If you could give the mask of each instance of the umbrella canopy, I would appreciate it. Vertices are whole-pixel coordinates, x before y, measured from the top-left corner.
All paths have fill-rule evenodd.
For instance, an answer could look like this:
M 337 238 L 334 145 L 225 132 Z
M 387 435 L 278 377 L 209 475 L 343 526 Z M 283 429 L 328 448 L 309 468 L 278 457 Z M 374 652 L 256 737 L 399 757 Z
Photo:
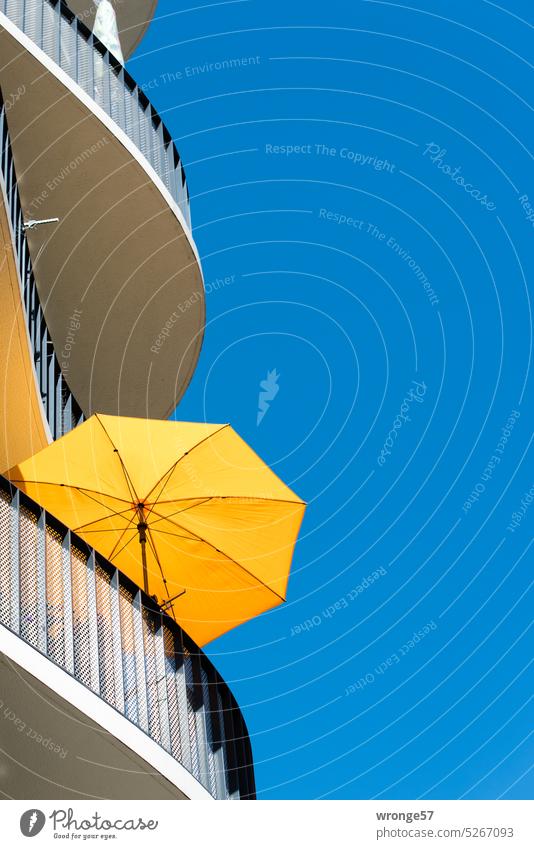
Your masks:
M 254 616 L 284 601 L 293 551 L 306 505 L 283 483 L 230 426 L 96 415 L 29 459 L 7 471 L 5 476 L 154 597 L 200 646 Z

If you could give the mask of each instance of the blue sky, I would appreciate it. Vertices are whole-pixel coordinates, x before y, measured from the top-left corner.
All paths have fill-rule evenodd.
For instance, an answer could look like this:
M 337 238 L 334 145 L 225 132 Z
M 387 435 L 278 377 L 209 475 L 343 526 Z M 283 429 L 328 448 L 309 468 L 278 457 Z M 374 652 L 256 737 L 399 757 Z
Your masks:
M 155 21 L 128 67 L 165 119 L 186 164 L 195 236 L 208 285 L 206 335 L 197 371 L 175 416 L 187 420 L 228 421 L 309 505 L 295 555 L 286 603 L 209 645 L 208 652 L 234 691 L 250 728 L 260 798 L 532 798 L 531 694 L 532 452 L 531 306 L 528 291 L 533 269 L 533 163 L 528 149 L 532 131 L 531 6 L 524 0 L 456 2 L 366 2 L 314 4 L 241 0 L 194 6 L 160 0 Z M 257 419 L 260 385 L 274 369 L 279 389 L 259 425 Z

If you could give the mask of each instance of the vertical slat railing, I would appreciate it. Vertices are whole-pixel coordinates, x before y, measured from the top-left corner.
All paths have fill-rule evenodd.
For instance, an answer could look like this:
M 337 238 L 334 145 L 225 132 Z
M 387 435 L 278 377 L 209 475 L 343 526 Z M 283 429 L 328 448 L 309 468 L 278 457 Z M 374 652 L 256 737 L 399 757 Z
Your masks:
M 132 583 L 67 529 L 0 476 L 0 621 L 136 724 L 202 782 L 211 795 L 220 799 L 254 798 L 254 782 L 250 744 L 240 712 L 231 693 L 200 649 Z
M 142 609 L 142 598 L 140 589 L 136 594 L 133 601 L 134 638 L 135 650 L 135 661 L 137 694 L 138 716 L 138 723 L 141 728 L 148 733 L 149 729 L 148 703 L 147 692 L 147 684 L 143 634 Z
M 182 210 L 187 226 L 191 228 L 188 196 L 181 174 L 183 170 L 181 162 L 174 169 L 174 173 L 169 170 L 171 159 L 165 161 L 163 131 L 161 119 L 144 94 L 135 84 L 124 68 L 118 68 L 116 60 L 86 27 L 84 23 L 72 15 L 67 3 L 59 0 L 3 0 L 0 9 L 101 106 L 124 131 L 128 133 L 128 121 L 126 117 L 126 103 L 130 90 L 135 90 L 139 103 L 141 135 L 144 140 L 143 153 Z
M 63 583 L 64 593 L 64 610 L 65 668 L 70 674 L 74 675 L 74 640 L 73 617 L 72 590 L 71 553 L 71 538 L 70 531 L 67 531 L 63 539 L 62 548 Z
M 113 651 L 115 678 L 115 706 L 123 715 L 125 711 L 123 658 L 119 600 L 119 573 L 115 569 L 110 582 L 112 629 Z
M 19 519 L 20 495 L 17 489 L 11 502 L 11 553 L 12 559 L 11 582 L 11 628 L 16 633 L 20 633 L 20 552 Z
M 167 751 L 171 752 L 171 734 L 169 712 L 169 702 L 167 688 L 167 680 L 165 662 L 164 629 L 162 618 L 160 614 L 155 634 L 156 669 L 158 702 L 158 709 L 160 721 L 160 743 Z
M 87 562 L 87 596 L 88 618 L 89 652 L 91 689 L 98 694 L 100 693 L 99 655 L 98 636 L 97 613 L 96 595 L 95 554 L 92 549 Z
M 46 521 L 46 515 L 44 510 L 41 510 L 37 522 L 37 603 L 38 647 L 43 654 L 47 654 L 47 626 L 46 587 L 46 537 L 45 533 Z

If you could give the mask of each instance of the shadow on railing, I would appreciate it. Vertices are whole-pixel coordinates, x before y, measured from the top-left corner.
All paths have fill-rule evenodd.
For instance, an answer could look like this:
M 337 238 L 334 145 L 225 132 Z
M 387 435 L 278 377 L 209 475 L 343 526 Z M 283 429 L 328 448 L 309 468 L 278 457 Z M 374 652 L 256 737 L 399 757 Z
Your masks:
M 250 742 L 241 712 L 229 689 L 201 649 L 134 584 L 75 535 L 0 476 L 0 622 L 95 693 L 151 737 L 188 770 L 217 799 L 255 799 L 255 786 Z
M 0 0 L 0 10 L 96 101 L 125 132 L 152 166 L 180 207 L 189 230 L 191 229 L 189 197 L 185 173 L 179 154 L 160 116 L 130 75 L 113 55 L 73 13 L 63 0 Z

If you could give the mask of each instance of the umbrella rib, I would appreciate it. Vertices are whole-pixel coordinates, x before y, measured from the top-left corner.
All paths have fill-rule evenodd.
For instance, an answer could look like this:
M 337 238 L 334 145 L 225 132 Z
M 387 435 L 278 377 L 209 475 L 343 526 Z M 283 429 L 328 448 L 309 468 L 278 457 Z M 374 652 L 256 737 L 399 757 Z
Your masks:
M 120 512 L 110 509 L 108 505 L 104 504 L 92 495 L 89 495 L 87 491 L 79 487 L 72 487 L 95 502 L 100 506 L 103 507 L 109 511 L 107 515 L 92 521 L 73 529 L 76 532 L 98 522 L 102 521 L 102 520 L 113 516 L 120 517 L 131 512 L 131 508 Z
M 160 570 L 161 575 L 163 583 L 168 595 L 167 583 L 161 564 L 151 533 L 150 528 L 147 528 L 147 535 L 150 547 Z
M 139 503 L 139 499 L 122 458 L 118 449 L 114 443 L 101 420 L 99 415 L 96 414 L 97 419 L 112 446 L 114 451 L 117 455 L 129 490 L 133 500 L 136 504 Z
M 121 552 L 125 546 L 122 547 L 119 552 L 115 552 L 117 548 L 120 544 L 128 530 L 136 518 L 136 514 L 133 512 L 128 523 L 128 524 L 121 534 L 107 559 L 111 561 L 112 557 Z
M 130 507 L 129 509 L 119 512 L 112 511 L 110 514 L 86 523 L 77 527 L 73 529 L 74 532 L 78 532 L 84 530 L 89 529 L 89 527 L 112 517 L 125 517 L 132 512 Z
M 147 519 L 152 512 L 153 508 L 158 502 L 160 497 L 163 492 L 179 461 L 175 461 L 177 462 L 163 475 L 152 489 L 152 491 L 163 481 L 159 494 L 155 500 L 151 505 L 149 510 L 147 514 Z
M 185 457 L 190 455 L 193 451 L 210 438 L 212 438 L 226 428 L 231 426 L 228 424 L 224 424 L 216 431 L 208 435 L 195 444 L 192 448 L 185 452 L 161 478 L 157 481 L 148 494 L 146 500 L 149 501 L 149 496 L 167 476 L 170 478 L 179 464 Z M 153 506 L 159 501 L 159 498 L 166 485 L 166 483 L 160 491 L 158 498 L 154 501 Z
M 187 540 L 191 542 L 204 541 L 200 537 L 194 536 L 186 536 L 182 534 L 178 534 L 171 531 L 167 531 L 159 529 L 154 529 L 158 534 L 162 534 L 174 536 L 174 537 Z
M 72 488 L 77 490 L 91 498 L 96 501 L 95 495 L 104 496 L 111 499 L 119 501 L 125 504 L 130 504 L 127 500 L 104 492 L 83 487 L 73 486 Z M 70 488 L 68 484 L 67 485 L 59 484 L 61 487 L 65 486 L 68 488 Z M 102 506 L 107 507 L 107 505 L 98 502 Z
M 125 543 L 119 550 L 116 550 L 118 546 L 124 537 L 128 529 L 127 527 L 123 532 L 120 538 L 115 545 L 110 555 L 108 555 L 106 559 L 112 562 L 112 558 L 117 556 L 136 538 L 138 533 L 136 528 L 135 534 L 132 538 Z
M 232 562 L 240 569 L 245 572 L 256 581 L 258 582 L 268 590 L 275 595 L 283 602 L 285 602 L 285 598 L 275 591 L 237 561 L 226 553 L 198 535 L 194 534 L 193 541 L 195 540 L 203 543 L 218 553 L 223 555 L 226 559 Z M 172 521 L 172 523 L 179 529 L 187 533 L 193 534 L 193 532 Z M 156 515 L 160 515 L 157 512 Z M 159 531 L 157 532 L 161 533 L 163 532 Z
M 122 532 L 111 552 L 107 557 L 110 562 L 115 553 L 115 550 L 122 540 L 130 527 L 135 516 L 135 513 L 134 515 L 130 518 L 126 527 Z M 79 492 L 109 510 L 109 507 L 96 499 L 93 495 L 89 495 L 89 491 L 79 487 L 73 487 Z M 128 512 L 123 510 L 120 514 L 112 510 L 108 515 L 102 518 L 109 518 L 114 515 L 117 516 L 122 516 L 122 512 Z
M 103 495 L 114 500 L 119 501 L 125 504 L 131 503 L 127 500 L 114 495 L 110 495 L 101 491 L 83 487 L 79 487 L 74 485 L 39 480 L 17 479 L 10 479 L 10 482 L 16 485 L 20 485 L 19 489 L 25 484 L 33 484 L 43 486 L 51 486 L 70 489 L 69 488 L 78 490 L 84 494 L 91 493 L 98 495 Z
M 174 616 L 174 611 L 173 602 L 176 598 L 171 598 L 167 585 L 167 583 L 161 564 L 154 541 L 153 541 L 151 532 L 149 527 L 147 530 L 147 538 L 152 552 L 160 570 L 161 575 L 163 584 L 168 598 L 167 602 L 170 606 L 170 608 Z M 186 592 L 185 587 L 180 594 L 181 596 Z
M 97 499 L 94 495 L 90 495 L 88 491 L 80 487 L 71 487 L 87 497 L 92 500 L 100 506 L 104 508 L 109 511 L 109 516 L 114 515 L 122 515 L 122 513 L 117 513 L 116 511 L 110 510 L 109 506 L 103 503 Z M 101 493 L 101 495 L 105 495 L 105 493 Z
M 203 497 L 206 502 L 212 499 L 225 500 L 230 499 L 252 501 L 264 501 L 278 503 L 284 503 L 307 506 L 306 502 L 297 498 L 295 500 L 289 499 L 283 499 L 271 497 L 263 497 L 240 495 L 231 495 L 203 496 L 199 495 L 194 497 L 201 499 Z M 163 500 L 159 501 L 159 504 L 166 504 L 181 501 L 189 501 L 193 499 L 185 497 L 183 498 L 175 498 L 168 501 Z M 198 505 L 190 505 L 193 507 Z
M 170 519 L 174 516 L 187 511 L 207 502 L 211 500 L 214 496 L 209 496 L 192 505 L 190 505 L 174 512 L 165 517 L 155 511 L 155 515 L 159 517 L 157 521 L 152 522 L 152 526 L 157 524 L 158 522 L 166 519 Z M 173 503 L 171 502 L 159 502 L 162 503 Z M 192 500 L 190 499 L 183 499 L 186 500 Z

